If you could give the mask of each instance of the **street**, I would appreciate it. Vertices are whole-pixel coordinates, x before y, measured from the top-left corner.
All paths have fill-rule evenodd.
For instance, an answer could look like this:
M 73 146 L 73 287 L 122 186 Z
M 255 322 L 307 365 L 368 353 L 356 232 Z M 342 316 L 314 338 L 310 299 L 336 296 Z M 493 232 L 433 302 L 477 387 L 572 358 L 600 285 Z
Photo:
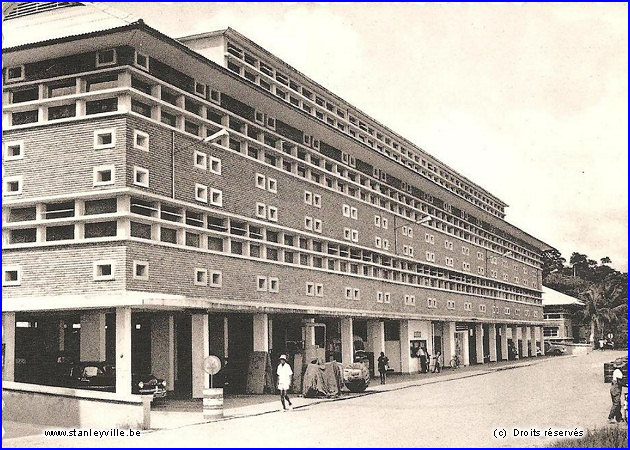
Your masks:
M 278 412 L 170 430 L 145 433 L 140 437 L 90 439 L 76 438 L 54 439 L 35 436 L 18 440 L 3 441 L 3 446 L 144 446 L 167 447 L 173 446 L 220 447 L 330 447 L 524 447 L 544 446 L 558 438 L 513 438 L 513 428 L 524 430 L 538 429 L 543 433 L 550 428 L 563 430 L 586 429 L 604 426 L 610 405 L 609 386 L 603 382 L 603 363 L 623 355 L 622 352 L 604 351 L 582 356 L 551 358 L 526 367 L 486 372 L 466 378 L 398 389 L 341 401 L 329 402 L 303 407 L 284 413 Z M 507 438 L 494 438 L 496 429 L 506 430 Z

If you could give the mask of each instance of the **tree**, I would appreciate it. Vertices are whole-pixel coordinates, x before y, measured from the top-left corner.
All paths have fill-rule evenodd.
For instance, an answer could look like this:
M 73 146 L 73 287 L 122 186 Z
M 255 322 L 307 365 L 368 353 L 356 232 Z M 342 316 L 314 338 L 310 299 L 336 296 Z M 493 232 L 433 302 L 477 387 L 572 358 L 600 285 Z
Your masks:
M 606 256 L 606 257 L 601 258 L 600 261 L 601 265 L 611 264 L 612 262 L 610 258 Z
M 627 273 L 611 272 L 603 279 L 591 283 L 589 287 L 581 293 L 581 297 L 585 300 L 586 305 L 582 313 L 584 321 L 590 325 L 590 341 L 594 343 L 596 336 L 603 338 L 605 332 L 610 330 L 617 326 L 618 323 L 623 320 L 627 321 Z
M 552 249 L 544 252 L 542 256 L 542 266 L 543 278 L 551 273 L 559 271 L 563 269 L 566 262 L 566 259 L 562 257 L 560 252 L 556 249 Z

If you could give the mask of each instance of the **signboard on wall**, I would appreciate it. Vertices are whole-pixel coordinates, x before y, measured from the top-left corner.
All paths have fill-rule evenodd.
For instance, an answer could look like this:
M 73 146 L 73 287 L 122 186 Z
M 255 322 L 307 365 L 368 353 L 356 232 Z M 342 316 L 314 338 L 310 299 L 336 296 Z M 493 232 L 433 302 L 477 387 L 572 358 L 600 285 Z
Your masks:
M 422 336 L 422 332 L 420 331 L 414 331 L 414 339 L 421 338 Z

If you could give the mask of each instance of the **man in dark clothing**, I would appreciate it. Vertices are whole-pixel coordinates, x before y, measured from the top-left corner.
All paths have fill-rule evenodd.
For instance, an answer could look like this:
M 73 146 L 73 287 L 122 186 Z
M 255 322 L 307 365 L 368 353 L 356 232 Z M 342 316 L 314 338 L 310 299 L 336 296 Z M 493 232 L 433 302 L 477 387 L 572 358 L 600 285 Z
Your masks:
M 380 380 L 381 384 L 385 384 L 386 382 L 386 374 L 388 366 L 388 359 L 385 355 L 384 352 L 381 352 L 379 357 L 377 361 L 379 374 L 380 374 Z
M 608 417 L 609 423 L 618 423 L 623 420 L 621 412 L 621 405 L 622 383 L 623 375 L 620 369 L 623 365 L 623 362 L 620 358 L 614 361 L 614 369 L 610 391 L 612 403 L 612 406 Z

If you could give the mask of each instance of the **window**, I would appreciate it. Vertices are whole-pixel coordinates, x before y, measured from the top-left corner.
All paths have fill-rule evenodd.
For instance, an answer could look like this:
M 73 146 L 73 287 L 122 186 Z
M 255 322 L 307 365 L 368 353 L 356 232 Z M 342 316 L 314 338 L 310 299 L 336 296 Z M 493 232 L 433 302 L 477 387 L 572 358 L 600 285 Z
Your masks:
M 388 250 L 389 250 L 390 247 L 389 242 L 387 239 L 383 239 L 383 249 Z
M 360 289 L 356 288 L 353 289 L 352 298 L 355 300 L 360 300 Z
M 345 287 L 344 291 L 345 295 L 345 299 L 347 300 L 351 300 L 352 298 L 352 291 L 353 291 L 351 287 Z
M 304 219 L 304 227 L 308 230 L 312 230 L 313 228 L 313 221 L 312 217 L 306 216 Z
M 269 292 L 274 293 L 278 293 L 279 291 L 279 279 L 274 277 L 270 277 L 269 280 Z
M 257 291 L 267 291 L 267 278 L 264 276 L 257 276 Z
M 57 106 L 52 106 L 48 108 L 48 120 L 54 120 L 72 117 L 76 117 L 76 106 L 73 102 L 72 104 L 61 105 Z
M 7 82 L 11 82 L 24 80 L 25 76 L 25 72 L 24 67 L 22 64 L 21 66 L 17 66 L 8 68 L 6 72 L 6 76 L 5 78 Z
M 146 133 L 139 130 L 134 130 L 134 137 L 133 135 L 134 143 L 134 148 L 138 149 L 149 152 L 149 135 Z
M 464 302 L 464 310 L 467 311 L 472 311 L 472 303 L 468 302 Z
M 358 220 L 358 211 L 356 207 L 351 207 L 350 210 L 350 217 L 355 220 Z
M 205 98 L 206 92 L 206 85 L 197 81 L 195 81 L 194 93 L 198 96 Z
M 504 307 L 504 314 L 506 315 L 510 315 L 510 308 L 508 307 Z
M 314 296 L 315 294 L 315 284 L 310 282 L 307 282 L 306 285 L 306 295 L 309 296 Z
M 482 260 L 483 260 L 483 253 L 481 252 L 477 252 L 477 259 Z
M 218 206 L 221 207 L 223 206 L 222 201 L 222 191 L 211 187 L 210 192 L 210 204 L 214 206 Z
M 462 262 L 462 269 L 466 271 L 470 271 L 470 263 L 466 262 Z
M 96 261 L 93 265 L 93 281 L 103 281 L 114 280 L 114 269 L 115 265 L 113 261 Z
M 206 203 L 208 202 L 208 187 L 204 185 L 199 184 L 195 184 L 195 199 L 198 201 Z
M 314 219 L 313 224 L 313 230 L 318 233 L 322 233 L 322 221 L 319 219 Z
M 447 309 L 454 310 L 455 308 L 455 301 L 451 300 L 447 300 Z
M 388 219 L 385 218 L 381 218 L 381 225 L 383 229 L 388 229 Z
M 391 294 L 389 292 L 385 292 L 383 297 L 384 299 L 384 303 L 386 304 L 390 304 L 391 302 Z
M 319 297 L 323 297 L 323 284 L 321 283 L 317 283 L 315 286 L 315 296 Z
M 38 110 L 29 110 L 31 111 L 16 112 L 12 113 L 12 117 L 11 121 L 12 125 L 20 125 L 37 122 L 38 120 Z
M 134 184 L 140 186 L 145 187 L 149 187 L 149 173 L 148 169 L 143 168 L 136 166 L 134 166 Z
M 381 224 L 381 217 L 377 215 L 375 215 L 374 218 L 374 225 L 379 228 L 380 228 Z
M 103 166 L 97 166 L 93 168 L 93 185 L 98 186 L 114 184 L 114 177 L 115 169 L 114 165 L 105 165 Z
M 207 286 L 208 282 L 208 273 L 207 269 L 201 268 L 196 268 L 195 271 L 194 285 L 199 286 Z
M 351 235 L 352 230 L 348 228 L 344 228 L 344 232 L 343 230 L 344 235 L 344 239 L 349 240 L 351 240 L 352 234 Z
M 274 206 L 269 206 L 268 209 L 268 218 L 270 221 L 277 222 L 278 220 L 278 215 L 277 208 Z
M 383 303 L 383 292 L 379 291 L 377 293 L 376 299 L 377 303 Z
M 435 262 L 435 253 L 433 252 L 426 252 L 426 254 L 425 256 L 427 261 L 434 262 Z
M 22 176 L 14 176 L 10 177 L 4 177 L 4 196 L 14 195 L 18 195 L 22 193 L 23 181 Z
M 430 308 L 437 308 L 437 299 L 433 298 L 428 298 L 427 301 L 427 307 Z
M 358 230 L 354 230 L 354 228 L 351 232 L 351 238 L 352 242 L 358 242 L 359 238 L 359 235 Z
M 350 206 L 346 204 L 343 204 L 342 207 L 342 213 L 344 217 L 350 217 Z
M 263 203 L 258 202 L 257 204 L 256 202 L 256 216 L 264 219 L 265 217 L 266 219 L 266 205 Z
M 101 50 L 96 53 L 96 67 L 101 67 L 108 66 L 116 64 L 117 57 L 115 49 L 110 49 L 108 50 Z
M 3 281 L 2 286 L 16 286 L 21 284 L 21 267 L 16 265 L 8 266 L 3 266 Z
M 304 203 L 308 205 L 312 205 L 313 201 L 313 196 L 312 192 L 308 191 L 304 191 Z
M 111 148 L 115 147 L 116 143 L 116 130 L 112 128 L 108 129 L 94 130 L 93 147 L 95 149 L 102 149 Z
M 318 207 L 316 208 L 321 208 L 322 203 L 321 202 L 321 195 L 317 194 L 314 194 L 313 197 L 313 206 Z
M 430 244 L 434 244 L 435 242 L 435 240 L 434 235 L 426 233 L 425 234 L 425 242 Z M 445 245 L 446 247 L 446 242 Z
M 135 51 L 134 61 L 134 65 L 144 70 L 148 71 L 149 69 L 149 57 L 146 55 Z
M 375 247 L 380 249 L 382 246 L 382 241 L 380 237 L 376 236 L 375 239 Z
M 222 166 L 221 159 L 211 156 L 209 158 L 210 162 L 209 167 L 210 172 L 219 175 L 223 174 L 222 173 Z
M 24 229 L 15 229 L 10 231 L 10 235 L 9 242 L 11 244 L 15 244 L 32 243 L 37 241 L 37 232 L 36 228 L 26 228 Z
M 133 261 L 133 278 L 140 280 L 149 280 L 149 263 L 146 261 Z
M 268 191 L 273 193 L 277 193 L 277 180 L 269 177 L 267 180 L 267 187 Z
M 210 276 L 209 283 L 211 287 L 222 287 L 222 271 L 216 270 L 214 270 L 210 272 Z
M 201 151 L 195 150 L 193 155 L 194 161 L 194 166 L 201 169 L 206 170 L 207 168 L 207 155 Z
M 266 177 L 263 175 L 259 173 L 257 173 L 256 176 L 256 187 L 264 190 L 265 188 L 266 190 Z
M 19 103 L 38 100 L 39 96 L 39 88 L 37 86 L 18 90 L 11 92 L 11 103 Z M 71 81 L 74 87 L 74 80 Z

